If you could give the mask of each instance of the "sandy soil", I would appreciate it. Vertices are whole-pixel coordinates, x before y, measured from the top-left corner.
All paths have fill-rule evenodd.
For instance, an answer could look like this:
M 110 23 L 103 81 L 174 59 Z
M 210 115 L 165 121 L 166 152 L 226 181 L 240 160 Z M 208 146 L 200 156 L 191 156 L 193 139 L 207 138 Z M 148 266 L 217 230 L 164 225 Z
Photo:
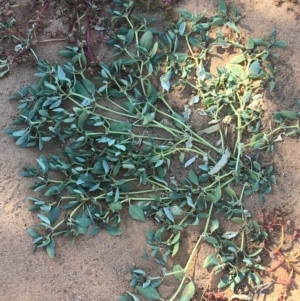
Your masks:
M 118 299 L 118 295 L 128 290 L 131 277 L 128 267 L 137 266 L 148 271 L 158 271 L 156 263 L 142 259 L 144 251 L 148 249 L 145 238 L 145 231 L 155 226 L 153 222 L 139 223 L 124 217 L 122 222 L 123 236 L 115 238 L 103 233 L 93 238 L 85 236 L 79 238 L 73 247 L 68 239 L 59 239 L 55 259 L 50 259 L 44 251 L 31 254 L 31 239 L 26 233 L 27 228 L 35 222 L 32 215 L 28 210 L 28 196 L 32 195 L 32 191 L 28 189 L 29 181 L 17 175 L 25 164 L 34 164 L 40 153 L 37 149 L 19 149 L 10 138 L 0 133 L 0 290 L 0 301 L 21 300 L 25 301 L 80 300 L 94 300 L 105 301 Z M 243 16 L 240 26 L 244 34 L 259 37 L 269 34 L 274 27 L 277 31 L 279 40 L 288 41 L 289 49 L 279 50 L 280 57 L 277 61 L 277 84 L 273 94 L 265 93 L 265 107 L 268 117 L 273 112 L 280 109 L 293 109 L 295 100 L 300 97 L 300 23 L 297 19 L 297 14 L 300 10 L 299 5 L 293 1 L 249 0 L 235 0 L 230 2 L 238 7 Z M 267 160 L 274 163 L 278 183 L 271 194 L 266 197 L 265 208 L 279 208 L 288 213 L 290 218 L 300 227 L 299 217 L 300 213 L 299 201 L 300 191 L 300 159 L 299 144 L 296 139 L 284 138 L 283 142 L 276 145 L 275 151 Z M 7 100 L 9 95 L 26 83 L 33 81 L 35 69 L 20 65 L 11 70 L 10 74 L 0 80 L 0 129 L 8 128 L 17 112 L 17 105 Z M 194 300 L 200 300 L 201 291 L 206 285 L 210 275 L 201 268 L 204 258 L 212 251 L 203 246 L 195 261 L 194 274 L 198 292 Z M 197 6 L 199 11 L 206 10 L 210 14 L 216 11 L 217 1 L 193 0 L 183 0 L 176 6 L 194 11 Z M 58 60 L 57 51 L 65 46 L 62 42 L 36 46 L 38 56 L 53 62 Z M 184 239 L 185 249 L 173 259 L 174 262 L 185 263 L 186 254 L 192 249 L 196 229 L 191 229 Z M 255 216 L 262 210 L 257 198 L 247 199 L 247 207 Z M 290 297 L 300 301 L 300 279 L 297 275 L 290 291 Z M 171 280 L 160 288 L 161 293 L 167 296 L 175 288 Z M 264 300 L 277 300 L 279 285 Z M 55 152 L 56 150 L 49 146 L 43 149 L 43 153 Z M 100 58 L 107 56 L 106 50 L 102 47 L 99 51 Z M 299 244 L 295 244 L 295 250 L 299 249 Z

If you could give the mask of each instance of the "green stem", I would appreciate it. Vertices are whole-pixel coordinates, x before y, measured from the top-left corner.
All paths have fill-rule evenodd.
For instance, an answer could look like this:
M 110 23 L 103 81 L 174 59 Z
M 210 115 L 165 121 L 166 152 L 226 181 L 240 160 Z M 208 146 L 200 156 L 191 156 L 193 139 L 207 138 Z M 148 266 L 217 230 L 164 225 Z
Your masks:
M 54 225 L 56 226 L 52 228 L 52 232 L 56 229 L 62 224 L 65 222 L 65 219 L 61 220 L 57 225 Z
M 184 275 L 178 288 L 174 294 L 168 301 L 174 301 L 181 290 L 187 277 L 189 277 L 188 274 L 188 270 L 192 261 L 193 261 L 195 254 L 200 244 L 206 236 L 207 232 L 209 226 L 213 208 L 214 208 L 214 203 L 211 203 L 211 204 L 208 216 L 206 223 L 205 228 L 202 234 L 201 234 L 194 247 L 187 263 L 185 267 L 182 272 L 184 273 Z
M 109 107 L 105 107 L 101 105 L 99 105 L 96 101 L 95 106 L 98 108 L 109 112 L 114 114 L 118 114 L 117 115 L 129 118 L 137 119 L 137 117 L 133 115 L 128 114 L 116 111 L 108 108 Z

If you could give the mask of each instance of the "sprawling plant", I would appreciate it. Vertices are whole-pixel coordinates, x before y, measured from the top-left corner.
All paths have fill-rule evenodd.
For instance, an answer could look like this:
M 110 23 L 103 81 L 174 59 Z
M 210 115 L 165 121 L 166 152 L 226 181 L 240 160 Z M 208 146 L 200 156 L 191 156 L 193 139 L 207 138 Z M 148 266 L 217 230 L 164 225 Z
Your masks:
M 287 124 L 288 120 L 298 120 L 298 112 L 282 111 L 275 114 L 276 128 L 264 133 L 261 124 L 263 91 L 267 82 L 273 90 L 275 83 L 271 59 L 276 56 L 272 48 L 287 46 L 284 42 L 276 40 L 276 32 L 262 39 L 248 38 L 244 41 L 236 24 L 241 16 L 234 6 L 229 12 L 223 1 L 219 0 L 218 15 L 207 17 L 205 12 L 195 15 L 185 10 L 180 10 L 180 17 L 166 33 L 152 27 L 153 21 L 132 13 L 133 1 L 115 0 L 118 8 L 109 11 L 113 21 L 123 25 L 107 43 L 113 47 L 113 63 L 100 62 L 98 77 L 91 79 L 87 74 L 87 59 L 82 48 L 70 46 L 58 53 L 67 60 L 61 65 L 51 65 L 46 61 L 38 61 L 38 83 L 26 85 L 9 98 L 19 100 L 20 115 L 13 123 L 19 127 L 5 130 L 20 147 L 42 146 L 51 140 L 60 141 L 64 147 L 61 155 L 39 156 L 36 167 L 26 166 L 21 176 L 36 178 L 33 189 L 46 197 L 30 197 L 32 211 L 36 211 L 41 222 L 27 231 L 33 239 L 33 248 L 45 248 L 50 257 L 55 257 L 55 240 L 58 235 L 70 236 L 75 240 L 78 235 L 88 233 L 91 237 L 103 230 L 114 236 L 122 234 L 121 221 L 122 211 L 127 210 L 133 219 L 143 222 L 146 217 L 155 219 L 159 225 L 158 231 L 148 230 L 146 236 L 156 262 L 164 267 L 169 256 L 175 256 L 180 248 L 182 232 L 189 226 L 197 226 L 201 220 L 204 226 L 184 268 L 175 263 L 172 271 L 163 270 L 163 277 L 152 277 L 140 269 L 132 269 L 133 278 L 131 284 L 145 299 L 162 300 L 157 289 L 165 277 L 172 275 L 179 281 L 178 289 L 169 300 L 191 300 L 196 288 L 188 271 L 197 251 L 204 242 L 213 245 L 215 252 L 204 259 L 203 268 L 213 267 L 214 274 L 223 273 L 218 288 L 230 287 L 232 291 L 247 277 L 249 284 L 258 285 L 262 283 L 258 271 L 265 269 L 256 259 L 262 249 L 258 245 L 267 235 L 253 219 L 243 204 L 243 197 L 258 192 L 260 201 L 264 202 L 264 194 L 270 193 L 275 180 L 272 166 L 262 167 L 258 161 L 260 150 L 273 151 L 273 141 L 279 140 L 282 133 L 291 135 L 299 132 L 298 124 Z M 174 111 L 168 100 L 174 87 L 183 91 L 188 88 L 193 92 L 183 112 Z M 212 55 L 219 50 L 234 54 L 233 58 L 213 74 L 207 67 Z M 221 233 L 219 220 L 213 217 L 214 211 L 223 212 L 236 226 L 237 230 Z M 191 113 L 210 116 L 210 123 L 198 132 L 189 121 Z M 181 180 L 172 174 L 174 163 L 181 165 L 186 175 Z M 139 300 L 135 293 L 129 291 L 119 299 L 123 301 Z M 230 38 L 225 36 L 222 30 L 227 27 L 231 29 Z M 230 128 L 234 131 L 235 140 L 227 138 Z

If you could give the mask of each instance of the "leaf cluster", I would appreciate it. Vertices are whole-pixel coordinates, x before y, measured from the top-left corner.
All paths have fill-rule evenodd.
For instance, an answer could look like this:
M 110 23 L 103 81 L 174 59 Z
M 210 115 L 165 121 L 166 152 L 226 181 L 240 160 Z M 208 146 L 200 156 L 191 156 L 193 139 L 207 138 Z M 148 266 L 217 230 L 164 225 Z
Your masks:
M 185 10 L 180 10 L 180 17 L 165 33 L 154 28 L 153 21 L 133 13 L 133 1 L 115 0 L 119 10 L 109 9 L 113 22 L 122 22 L 115 36 L 106 42 L 114 48 L 112 63 L 99 62 L 99 73 L 94 78 L 88 77 L 88 56 L 82 47 L 69 46 L 59 52 L 66 62 L 53 65 L 44 60 L 38 62 L 38 83 L 25 85 L 9 99 L 19 101 L 20 116 L 15 119 L 14 127 L 5 130 L 21 148 L 37 146 L 42 150 L 45 143 L 59 141 L 64 145 L 61 155 L 39 156 L 36 167 L 26 166 L 20 175 L 37 179 L 31 188 L 42 197 L 30 197 L 31 211 L 37 212 L 38 224 L 27 230 L 33 241 L 33 248 L 45 248 L 50 257 L 54 257 L 56 240 L 58 235 L 71 236 L 73 241 L 81 234 L 96 235 L 102 230 L 114 236 L 122 235 L 121 220 L 124 209 L 135 221 L 144 222 L 147 216 L 160 224 L 157 230 L 148 230 L 146 235 L 153 259 L 164 268 L 170 256 L 175 257 L 182 243 L 182 233 L 189 226 L 205 225 L 184 268 L 176 263 L 171 272 L 164 271 L 163 277 L 152 277 L 139 269 L 131 269 L 133 277 L 131 284 L 147 300 L 161 300 L 157 288 L 166 276 L 173 275 L 180 283 L 171 300 L 188 301 L 194 296 L 195 286 L 188 273 L 190 264 L 200 244 L 207 243 L 213 246 L 215 253 L 208 256 L 203 263 L 204 268 L 213 267 L 215 273 L 224 273 L 218 288 L 230 287 L 233 291 L 246 278 L 250 284 L 261 284 L 257 271 L 265 269 L 255 261 L 262 249 L 254 244 L 267 238 L 265 233 L 249 215 L 243 204 L 243 197 L 259 192 L 260 202 L 276 182 L 272 166 L 263 167 L 259 162 L 259 154 L 262 149 L 272 150 L 274 132 L 262 133 L 261 125 L 262 107 L 262 90 L 268 81 L 274 89 L 274 72 L 270 59 L 276 56 L 272 48 L 286 46 L 283 42 L 277 41 L 275 30 L 268 38 L 243 40 L 237 25 L 240 15 L 236 8 L 229 10 L 223 1 L 219 0 L 218 15 L 208 16 L 203 12 L 196 16 Z M 192 88 L 194 94 L 183 112 L 177 112 L 168 104 L 168 93 L 175 86 Z M 210 57 L 217 49 L 235 49 L 238 54 L 214 75 L 207 67 Z M 190 115 L 198 109 L 211 118 L 210 126 L 197 132 L 189 122 Z M 219 220 L 213 217 L 214 211 L 223 212 L 237 226 L 237 230 L 222 233 Z M 172 175 L 172 166 L 175 162 L 187 172 L 180 180 Z M 278 112 L 276 120 L 288 119 L 295 120 L 294 113 Z M 229 143 L 226 132 L 230 126 L 236 130 L 236 140 Z M 126 295 L 120 297 L 120 301 L 139 300 L 136 294 L 128 291 Z M 224 27 L 230 28 L 235 38 L 230 41 L 223 32 Z M 210 137 L 213 132 L 220 142 L 215 145 Z M 246 238 L 253 240 L 251 247 L 245 243 Z M 285 123 L 281 123 L 279 132 L 287 128 Z M 239 187 L 240 193 L 236 192 L 235 186 Z

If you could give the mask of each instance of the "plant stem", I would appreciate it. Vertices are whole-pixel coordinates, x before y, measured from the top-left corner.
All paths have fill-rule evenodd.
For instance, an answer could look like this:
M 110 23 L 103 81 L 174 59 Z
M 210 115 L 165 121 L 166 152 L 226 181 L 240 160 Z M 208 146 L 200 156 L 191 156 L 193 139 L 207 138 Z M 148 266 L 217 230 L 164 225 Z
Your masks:
M 208 217 L 206 223 L 205 228 L 203 232 L 200 236 L 195 245 L 189 257 L 189 259 L 182 272 L 184 273 L 183 279 L 182 279 L 180 284 L 178 288 L 174 294 L 168 301 L 174 301 L 177 296 L 181 290 L 182 286 L 183 286 L 185 281 L 188 276 L 188 270 L 192 261 L 193 261 L 196 251 L 197 251 L 200 244 L 203 240 L 207 234 L 207 231 L 209 226 L 213 208 L 214 208 L 214 203 L 211 203 L 210 209 L 208 215 Z

